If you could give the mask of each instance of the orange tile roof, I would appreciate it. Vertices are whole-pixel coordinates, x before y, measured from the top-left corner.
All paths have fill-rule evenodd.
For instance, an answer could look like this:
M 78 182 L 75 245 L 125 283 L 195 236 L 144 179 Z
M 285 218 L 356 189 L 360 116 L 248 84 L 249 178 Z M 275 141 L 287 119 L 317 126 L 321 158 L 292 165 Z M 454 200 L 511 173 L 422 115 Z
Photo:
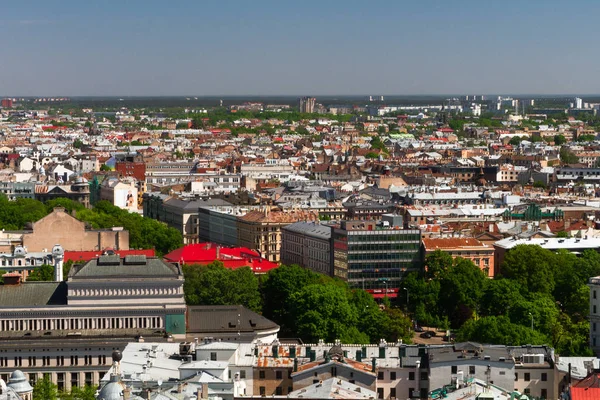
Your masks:
M 487 249 L 493 250 L 490 246 L 488 246 L 476 239 L 472 238 L 426 238 L 422 239 L 425 250 L 437 250 L 463 248 L 480 248 L 484 250 Z

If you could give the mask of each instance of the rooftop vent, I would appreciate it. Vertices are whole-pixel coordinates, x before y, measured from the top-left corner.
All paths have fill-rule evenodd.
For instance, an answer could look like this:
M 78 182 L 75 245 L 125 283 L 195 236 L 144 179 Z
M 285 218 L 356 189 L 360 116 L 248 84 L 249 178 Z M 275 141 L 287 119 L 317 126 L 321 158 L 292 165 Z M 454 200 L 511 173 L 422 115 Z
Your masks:
M 124 258 L 123 264 L 126 265 L 144 265 L 148 262 L 145 255 L 129 255 Z

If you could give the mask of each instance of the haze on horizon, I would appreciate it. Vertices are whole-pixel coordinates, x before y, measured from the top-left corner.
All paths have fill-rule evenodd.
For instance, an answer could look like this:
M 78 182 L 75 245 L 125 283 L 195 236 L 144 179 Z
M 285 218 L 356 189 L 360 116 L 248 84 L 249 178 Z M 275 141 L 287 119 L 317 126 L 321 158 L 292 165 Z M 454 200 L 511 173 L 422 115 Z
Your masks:
M 594 51 L 597 33 L 595 17 L 600 11 L 600 3 L 590 0 L 563 2 L 548 0 L 489 2 L 465 0 L 459 2 L 437 1 L 312 1 L 297 2 L 271 1 L 139 1 L 32 1 L 5 4 L 0 20 L 0 35 L 4 38 L 0 60 L 0 96 L 160 96 L 183 95 L 207 96 L 220 95 L 346 95 L 365 94 L 402 95 L 511 93 L 516 94 L 600 94 L 600 80 L 596 77 L 600 56 Z

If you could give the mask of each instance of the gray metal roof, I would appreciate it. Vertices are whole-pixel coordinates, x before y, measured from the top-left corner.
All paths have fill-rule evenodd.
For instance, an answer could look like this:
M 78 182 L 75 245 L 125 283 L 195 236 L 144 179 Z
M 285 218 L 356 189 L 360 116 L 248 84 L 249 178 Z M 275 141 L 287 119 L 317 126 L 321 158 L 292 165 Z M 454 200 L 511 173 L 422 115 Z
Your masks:
M 118 256 L 112 256 L 108 255 L 93 259 L 81 267 L 72 268 L 69 277 L 75 279 L 79 278 L 102 277 L 110 277 L 119 276 L 124 278 L 139 277 L 150 277 L 167 276 L 176 277 L 181 274 L 180 268 L 172 264 L 168 264 L 158 258 L 138 256 L 121 258 Z
M 314 223 L 310 222 L 300 221 L 281 228 L 285 230 L 292 232 L 303 234 L 327 240 L 331 238 L 331 228 L 320 224 L 315 222 Z
M 16 285 L 0 285 L 0 304 L 4 307 L 18 307 L 33 306 L 56 305 L 63 305 L 67 304 L 67 286 L 65 282 L 27 282 Z

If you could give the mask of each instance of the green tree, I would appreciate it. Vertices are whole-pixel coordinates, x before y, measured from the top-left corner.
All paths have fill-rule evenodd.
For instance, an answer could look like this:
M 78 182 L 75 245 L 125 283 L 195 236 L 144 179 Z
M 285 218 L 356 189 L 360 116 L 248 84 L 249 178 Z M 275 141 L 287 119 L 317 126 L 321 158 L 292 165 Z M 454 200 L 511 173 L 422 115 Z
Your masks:
M 509 144 L 516 146 L 520 145 L 523 139 L 519 136 L 514 136 L 510 139 Z
M 425 264 L 425 274 L 426 278 L 431 279 L 437 278 L 449 268 L 453 265 L 453 260 L 452 256 L 448 253 L 440 250 L 436 250 L 435 252 L 430 254 L 426 257 Z
M 535 181 L 533 185 L 533 187 L 538 188 L 546 189 L 547 188 L 546 184 L 542 181 Z
M 102 164 L 100 168 L 100 171 L 112 171 L 112 168 L 105 164 Z
M 548 294 L 552 292 L 555 286 L 554 275 L 555 270 L 554 257 L 553 253 L 536 245 L 518 245 L 506 253 L 501 269 L 502 276 L 513 280 L 519 283 L 527 292 L 539 292 Z
M 74 400 L 96 400 L 96 392 L 98 387 L 93 385 L 86 385 L 83 387 L 74 387 L 71 392 Z
M 261 297 L 258 288 L 258 280 L 250 268 L 246 267 L 232 270 L 225 268 L 221 262 L 215 262 L 209 265 L 185 265 L 183 269 L 185 279 L 184 288 L 186 303 L 190 305 L 236 305 L 240 304 L 257 312 L 261 312 Z
M 480 313 L 484 316 L 495 316 L 506 315 L 516 304 L 525 300 L 521 294 L 522 290 L 520 285 L 516 282 L 508 279 L 494 279 L 486 281 L 480 303 Z
M 512 323 L 508 317 L 504 316 L 491 316 L 480 318 L 476 320 L 473 319 L 466 322 L 458 331 L 456 337 L 456 341 L 472 341 L 491 344 L 516 345 L 515 346 L 527 344 L 540 345 L 549 343 L 548 338 L 541 334 L 524 326 Z
M 291 297 L 293 307 L 292 311 L 296 318 L 296 332 L 303 340 L 314 343 L 321 339 L 330 342 L 338 339 L 345 343 L 365 343 L 369 341 L 369 337 L 357 329 L 358 315 L 357 310 L 349 303 L 346 289 L 340 286 L 314 284 L 304 287 Z
M 554 136 L 554 141 L 555 145 L 560 146 L 566 143 L 567 141 L 564 135 L 560 134 Z
M 58 400 L 58 390 L 56 385 L 52 383 L 49 375 L 45 374 L 43 378 L 37 381 L 33 389 L 33 400 Z
M 571 151 L 568 148 L 564 147 L 562 147 L 559 153 L 561 161 L 565 164 L 574 164 L 579 162 L 579 158 Z
M 452 266 L 440 275 L 440 285 L 439 304 L 440 312 L 444 315 L 448 317 L 453 327 L 458 328 L 466 321 L 471 318 L 476 309 L 483 292 L 484 285 L 487 278 L 481 269 L 475 265 L 472 261 L 458 257 L 454 261 Z
M 32 273 L 27 276 L 27 281 L 54 281 L 54 266 L 46 264 L 44 264 L 39 267 L 34 269 Z
M 292 307 L 291 300 L 292 296 L 306 286 L 317 283 L 323 283 L 330 278 L 316 273 L 296 265 L 282 265 L 278 268 L 270 271 L 261 286 L 264 305 L 263 312 L 265 316 L 277 322 L 281 328 L 282 334 L 289 335 L 293 335 L 295 322 L 293 314 L 290 311 Z
M 81 149 L 82 148 L 84 144 L 83 143 L 80 139 L 75 139 L 73 143 L 73 147 L 79 149 Z

